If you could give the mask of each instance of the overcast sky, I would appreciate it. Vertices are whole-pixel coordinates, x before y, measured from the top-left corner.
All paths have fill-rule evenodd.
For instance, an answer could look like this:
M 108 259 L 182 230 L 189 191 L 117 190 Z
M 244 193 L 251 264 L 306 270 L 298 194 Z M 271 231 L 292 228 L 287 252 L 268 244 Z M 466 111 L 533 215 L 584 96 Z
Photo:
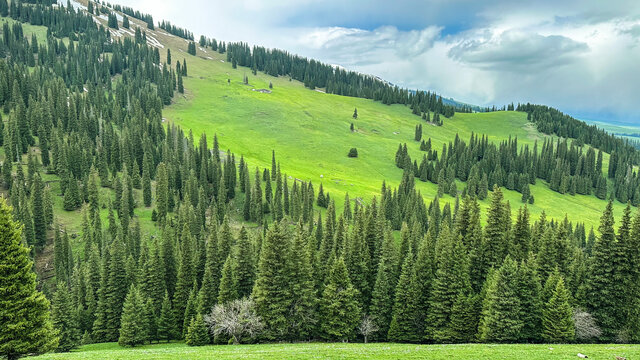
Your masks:
M 351 0 L 247 0 L 221 1 L 193 0 L 117 0 L 115 1 L 152 14 L 156 22 L 164 18 L 195 33 L 226 41 L 240 41 L 282 49 L 355 70 L 376 75 L 404 87 L 438 91 L 443 96 L 478 105 L 505 104 L 509 102 L 531 102 L 551 105 L 582 119 L 640 123 L 640 1 L 596 0 L 540 0 L 532 2 L 489 0 L 375 0 L 371 1 Z

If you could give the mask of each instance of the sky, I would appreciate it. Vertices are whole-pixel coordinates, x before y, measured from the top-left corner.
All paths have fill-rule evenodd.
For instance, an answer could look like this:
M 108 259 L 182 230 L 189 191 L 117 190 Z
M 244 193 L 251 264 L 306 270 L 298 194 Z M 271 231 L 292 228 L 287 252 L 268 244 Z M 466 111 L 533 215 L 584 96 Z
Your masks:
M 535 1 L 475 0 L 264 0 L 209 1 L 205 0 L 160 1 L 156 0 L 115 0 L 120 3 L 151 14 L 156 22 L 165 19 L 194 33 L 226 41 L 243 41 L 252 44 L 278 48 L 357 71 L 378 76 L 402 87 L 435 91 L 445 97 L 483 106 L 528 102 L 552 106 L 581 119 L 640 124 L 640 0 L 539 0 Z

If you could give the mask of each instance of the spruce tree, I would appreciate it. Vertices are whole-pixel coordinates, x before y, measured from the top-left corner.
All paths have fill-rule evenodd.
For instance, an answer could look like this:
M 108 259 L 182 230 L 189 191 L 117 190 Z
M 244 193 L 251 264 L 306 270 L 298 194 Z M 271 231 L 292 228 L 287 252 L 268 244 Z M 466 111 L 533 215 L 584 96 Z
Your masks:
M 220 286 L 218 294 L 218 303 L 223 304 L 230 302 L 238 298 L 238 294 L 233 272 L 234 262 L 233 258 L 230 254 L 226 259 L 226 260 L 222 269 L 222 273 L 220 282 Z
M 202 346 L 208 344 L 210 340 L 208 330 L 206 325 L 201 314 L 198 314 L 197 316 L 191 319 L 185 339 L 186 344 L 190 346 Z
M 593 246 L 591 267 L 587 284 L 587 304 L 602 331 L 602 340 L 607 341 L 613 340 L 621 326 L 618 320 L 622 309 L 619 306 L 618 299 L 622 294 L 616 294 L 618 280 L 613 277 L 617 270 L 615 269 L 616 245 L 616 240 L 613 226 L 614 222 L 612 204 L 610 199 L 601 218 L 599 228 L 600 236 Z
M 291 338 L 295 340 L 307 340 L 314 335 L 316 329 L 318 318 L 316 311 L 317 300 L 314 285 L 312 262 L 312 257 L 311 253 L 315 250 L 312 244 L 307 242 L 308 238 L 302 227 L 302 223 L 298 223 L 293 240 L 291 255 L 291 292 L 296 295 L 291 309 L 292 315 L 289 317 Z
M 146 332 L 147 330 L 144 325 L 145 321 L 144 314 L 144 304 L 139 291 L 134 285 L 131 285 L 128 292 L 123 306 L 122 313 L 121 326 L 119 332 L 118 344 L 121 346 L 134 346 L 143 344 L 147 337 Z
M 193 265 L 193 249 L 192 245 L 193 239 L 188 225 L 185 222 L 182 233 L 182 246 L 180 250 L 181 256 L 177 275 L 177 279 L 175 293 L 173 299 L 173 308 L 175 313 L 175 317 L 178 325 L 178 332 L 183 334 L 183 323 L 187 304 L 195 279 Z
M 482 318 L 479 332 L 481 341 L 494 342 L 512 342 L 516 341 L 521 337 L 520 332 L 524 324 L 521 317 L 521 306 L 518 294 L 518 267 L 515 261 L 507 256 L 502 266 L 487 279 L 488 283 L 482 311 Z
M 452 233 L 446 223 L 441 230 L 436 245 L 436 269 L 429 300 L 429 313 L 427 317 L 427 327 L 426 335 L 427 339 L 436 342 L 446 342 L 459 341 L 460 334 L 453 327 L 453 320 L 455 315 L 454 308 L 457 302 L 461 301 L 464 297 L 470 295 L 470 284 L 468 256 L 460 235 Z M 462 311 L 460 306 L 467 303 L 465 299 L 464 303 L 458 303 L 457 311 Z
M 214 220 L 214 222 L 211 227 L 208 239 L 206 245 L 206 254 L 205 269 L 203 279 L 198 298 L 198 313 L 205 315 L 210 312 L 217 300 L 220 277 L 220 273 L 218 265 L 217 244 L 217 227 Z
M 167 169 L 165 163 L 160 163 L 157 168 L 156 173 L 156 205 L 160 222 L 163 222 L 166 218 L 168 210 L 169 198 L 169 189 Z
M 534 342 L 540 340 L 541 330 L 542 304 L 541 299 L 541 283 L 534 264 L 533 257 L 526 261 L 522 261 L 518 270 L 518 293 L 520 301 L 521 315 L 523 326 L 520 335 L 520 340 L 527 342 Z
M 177 337 L 177 333 L 176 322 L 170 299 L 168 293 L 165 293 L 160 313 L 158 320 L 158 326 L 157 330 L 159 339 L 167 341 L 167 342 Z
M 545 341 L 554 343 L 561 342 L 572 342 L 575 338 L 575 329 L 573 317 L 573 311 L 569 302 L 569 294 L 564 285 L 564 280 L 560 278 L 549 301 L 545 305 L 543 312 L 542 323 L 542 336 Z
M 36 290 L 36 276 L 33 270 L 33 263 L 29 256 L 29 249 L 23 245 L 21 237 L 21 226 L 13 218 L 12 211 L 4 199 L 0 197 L 0 263 L 3 269 L 0 273 L 0 283 L 12 285 L 0 287 L 0 318 L 2 322 L 0 329 L 0 354 L 9 359 L 16 359 L 22 355 L 34 353 L 44 353 L 57 347 L 58 340 L 53 329 L 53 325 L 50 319 L 49 303 L 42 293 Z
M 322 335 L 326 340 L 337 341 L 347 341 L 353 339 L 355 335 L 355 330 L 360 319 L 360 314 L 361 310 L 357 302 L 357 291 L 351 284 L 343 257 L 334 261 L 333 266 L 330 272 L 327 283 L 323 291 L 320 303 L 321 315 L 320 326 Z
M 238 298 L 249 297 L 253 288 L 253 284 L 255 277 L 255 263 L 253 251 L 253 246 L 248 236 L 246 229 L 242 226 L 233 253 L 234 259 L 232 272 L 234 279 L 233 283 L 235 284 Z
M 395 239 L 389 229 L 384 235 L 384 241 L 382 248 L 381 256 L 378 267 L 377 274 L 373 290 L 370 311 L 379 330 L 376 336 L 378 340 L 385 340 L 388 334 L 390 324 L 392 319 L 394 302 L 394 294 L 397 284 L 397 251 L 395 245 Z
M 412 277 L 414 272 L 413 261 L 413 255 L 409 247 L 409 251 L 405 257 L 402 267 L 401 274 L 395 292 L 395 300 L 393 310 L 393 316 L 389 327 L 388 340 L 396 342 L 417 342 L 421 340 L 418 336 L 414 322 L 416 313 L 415 304 L 412 295 Z
M 269 229 L 262 245 L 258 267 L 258 276 L 255 283 L 252 296 L 255 301 L 257 314 L 262 317 L 265 325 L 265 339 L 277 339 L 288 334 L 288 318 L 293 296 L 290 291 L 291 275 L 289 260 L 291 248 L 290 239 L 282 224 L 276 222 Z
M 80 338 L 79 327 L 77 316 L 77 312 L 75 311 L 72 298 L 66 283 L 62 282 L 58 282 L 53 300 L 51 313 L 54 327 L 58 332 L 59 340 L 57 351 L 64 352 L 70 351 L 79 345 Z

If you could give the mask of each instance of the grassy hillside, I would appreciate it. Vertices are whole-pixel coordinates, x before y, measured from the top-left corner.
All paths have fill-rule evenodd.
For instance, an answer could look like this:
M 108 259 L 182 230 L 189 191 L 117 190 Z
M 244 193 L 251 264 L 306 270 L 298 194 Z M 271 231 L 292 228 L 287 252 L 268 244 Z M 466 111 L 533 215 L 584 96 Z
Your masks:
M 524 358 L 528 360 L 565 359 L 576 359 L 578 353 L 583 353 L 591 359 L 614 359 L 618 356 L 633 360 L 640 356 L 640 348 L 633 345 L 597 345 L 591 344 L 569 345 L 529 344 L 495 345 L 469 344 L 447 345 L 427 345 L 376 343 L 365 344 L 347 343 L 312 343 L 290 344 L 242 345 L 227 345 L 196 347 L 189 347 L 181 343 L 177 343 L 143 346 L 131 349 L 121 347 L 114 343 L 87 345 L 71 353 L 47 354 L 33 359 L 173 359 L 177 358 L 200 359 L 327 359 L 434 359 L 503 359 Z
M 216 133 L 223 149 L 230 149 L 237 154 L 243 154 L 252 166 L 271 167 L 271 149 L 275 150 L 284 172 L 291 176 L 323 185 L 332 195 L 340 208 L 346 191 L 353 197 L 362 197 L 365 202 L 378 193 L 383 179 L 396 187 L 401 177 L 401 170 L 395 167 L 393 160 L 399 143 L 408 143 L 412 157 L 420 159 L 419 143 L 413 140 L 415 124 L 423 123 L 423 138 L 431 138 L 436 149 L 454 139 L 457 133 L 466 142 L 472 132 L 488 135 L 491 141 L 499 142 L 510 137 L 518 137 L 520 143 L 533 145 L 535 140 L 541 141 L 547 136 L 538 132 L 532 124 L 527 122 L 525 113 L 505 112 L 457 114 L 441 127 L 430 126 L 403 105 L 388 106 L 370 100 L 334 95 L 307 89 L 302 84 L 287 77 L 275 78 L 259 72 L 255 77 L 248 68 L 232 69 L 231 65 L 225 62 L 226 56 L 212 51 L 199 49 L 196 57 L 185 53 L 186 43 L 183 39 L 165 37 L 159 32 L 158 38 L 172 49 L 173 60 L 186 58 L 190 76 L 184 79 L 186 94 L 177 96 L 172 105 L 165 109 L 164 115 L 167 120 L 192 131 L 196 140 L 205 131 L 210 142 Z M 530 189 L 537 202 L 529 207 L 535 219 L 544 210 L 550 217 L 561 218 L 568 214 L 573 221 L 583 221 L 589 226 L 596 226 L 605 203 L 592 196 L 564 195 L 551 191 L 541 180 Z M 437 194 L 437 184 L 417 182 L 417 186 L 427 199 L 431 199 Z M 521 205 L 521 194 L 507 190 L 505 195 L 515 209 Z M 360 156 L 355 160 L 346 156 L 351 147 L 357 147 Z M 270 82 L 274 85 L 271 93 L 255 91 L 268 88 Z M 353 108 L 358 108 L 359 119 L 352 120 Z M 622 204 L 616 204 L 616 214 L 621 214 Z M 353 134 L 348 128 L 353 121 L 356 130 Z M 242 80 L 246 74 L 249 78 L 249 84 L 245 85 Z M 445 195 L 444 201 L 452 201 L 451 196 Z M 609 156 L 605 156 L 604 165 L 605 170 Z

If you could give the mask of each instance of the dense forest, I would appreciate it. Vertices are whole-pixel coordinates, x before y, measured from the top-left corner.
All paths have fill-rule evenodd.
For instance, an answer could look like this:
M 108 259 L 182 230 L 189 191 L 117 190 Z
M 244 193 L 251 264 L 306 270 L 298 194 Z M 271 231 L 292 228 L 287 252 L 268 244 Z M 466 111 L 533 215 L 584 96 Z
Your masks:
M 0 282 L 11 285 L 0 290 L 0 353 L 11 360 L 23 354 L 70 350 L 80 344 L 115 341 L 125 346 L 183 338 L 190 345 L 285 341 L 384 341 L 426 343 L 475 342 L 640 342 L 640 213 L 633 215 L 628 204 L 616 232 L 610 200 L 596 233 L 566 220 L 531 220 L 525 203 L 514 215 L 499 186 L 518 188 L 542 178 L 567 191 L 598 193 L 602 155 L 573 141 L 544 142 L 541 152 L 518 147 L 516 139 L 496 146 L 473 135 L 468 145 L 457 139 L 438 155 L 425 140 L 423 164 L 411 161 L 405 147 L 400 147 L 395 161 L 404 171 L 398 188 L 382 185 L 380 195 L 370 200 L 344 198 L 343 212 L 336 212 L 336 200 L 315 185 L 283 174 L 274 152 L 271 168 L 257 168 L 204 136 L 197 140 L 174 125 L 162 126 L 162 110 L 188 74 L 185 60 L 161 63 L 158 49 L 147 45 L 145 30 L 135 27 L 135 37 L 116 40 L 86 12 L 69 7 L 12 2 L 10 8 L 1 0 L 0 5 L 15 20 L 49 27 L 46 44 L 24 37 L 21 24 L 4 25 L 0 45 L 0 94 L 3 158 L 0 174 L 7 200 L 0 200 Z M 454 115 L 435 93 L 419 92 L 414 95 L 367 76 L 336 69 L 285 53 L 229 43 L 224 45 L 235 64 L 304 80 L 307 86 L 325 86 L 330 91 L 412 106 L 421 114 Z M 549 132 L 567 131 L 586 144 L 601 145 L 612 151 L 608 177 L 632 183 L 637 175 L 620 175 L 636 160 L 634 150 L 605 137 L 582 134 L 572 127 L 550 126 L 555 120 L 533 120 Z M 72 248 L 71 233 L 57 223 L 53 197 L 61 197 L 65 211 L 76 211 L 82 219 L 79 248 Z M 32 263 L 51 240 L 54 246 L 55 281 L 37 285 Z M 442 191 L 456 195 L 456 203 L 441 206 L 437 197 L 428 204 L 415 187 L 415 177 L 443 184 Z M 155 238 L 143 233 L 135 209 L 153 209 L 152 218 L 161 235 Z M 467 190 L 462 195 L 452 190 L 453 178 L 467 179 Z M 481 214 L 478 198 L 489 197 L 489 210 Z M 54 191 L 45 176 L 60 182 L 60 192 Z M 134 190 L 142 192 L 142 202 L 135 201 Z

